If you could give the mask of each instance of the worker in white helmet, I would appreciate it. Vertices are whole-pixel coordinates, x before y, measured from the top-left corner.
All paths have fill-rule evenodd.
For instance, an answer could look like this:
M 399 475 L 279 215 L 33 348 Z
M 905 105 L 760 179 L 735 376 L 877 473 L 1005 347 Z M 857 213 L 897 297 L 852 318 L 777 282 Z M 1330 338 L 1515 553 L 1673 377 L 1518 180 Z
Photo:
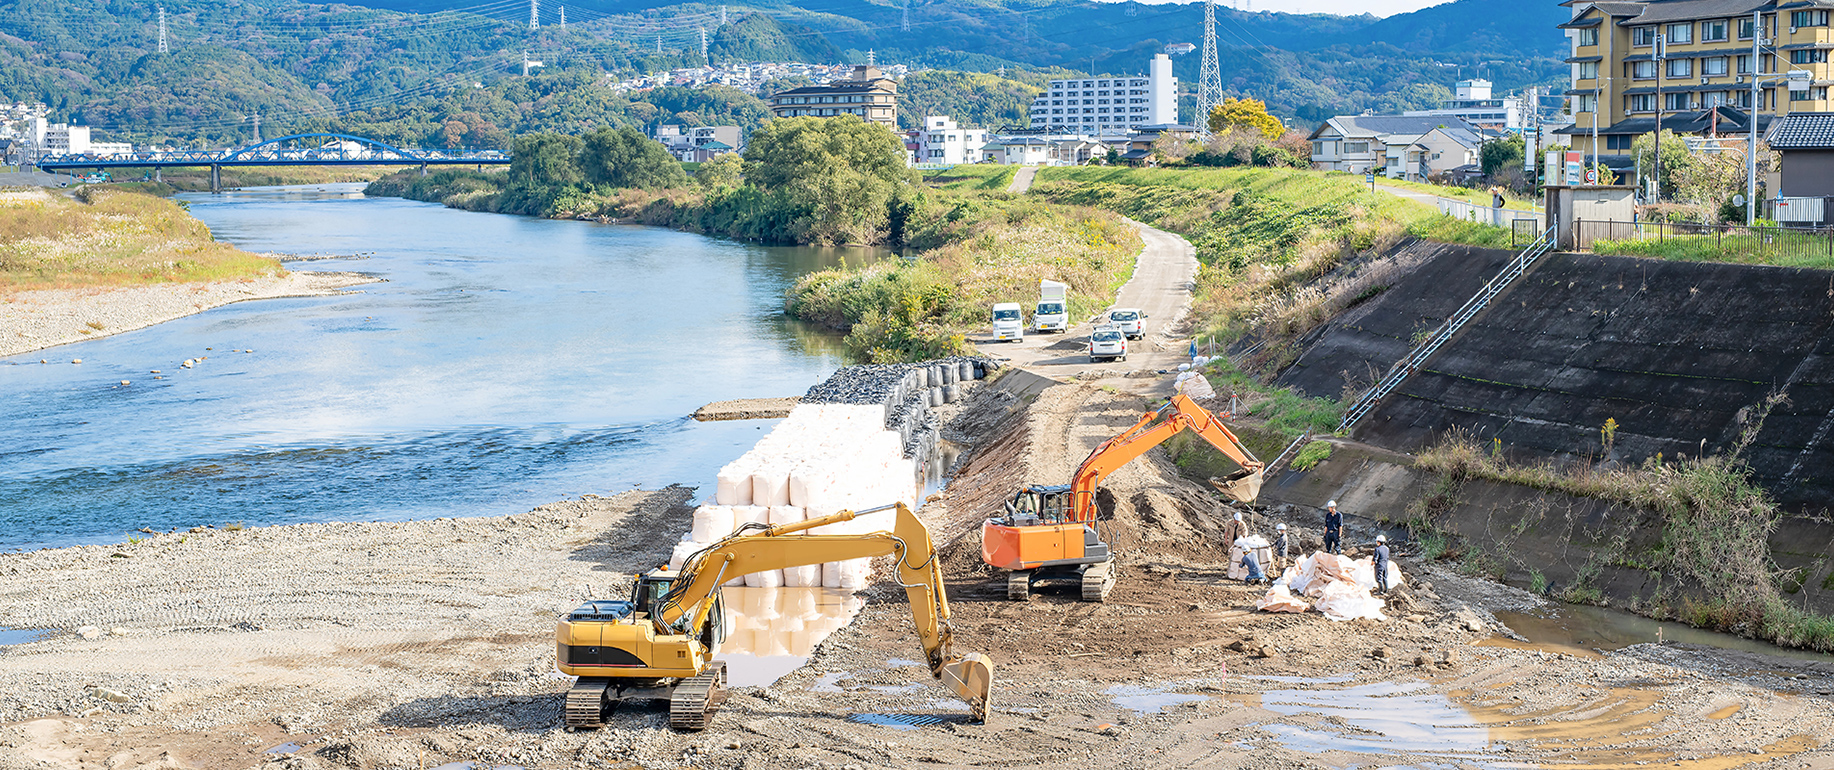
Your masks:
M 1286 524 L 1280 522 L 1276 527 L 1277 536 L 1274 543 L 1274 553 L 1275 571 L 1284 572 L 1289 554 L 1289 538 Z
M 1342 555 L 1342 532 L 1343 520 L 1342 515 L 1338 510 L 1337 501 L 1331 499 L 1327 504 L 1327 511 L 1324 518 L 1324 550 L 1329 553 Z
M 1249 535 L 1249 531 L 1241 513 L 1238 511 L 1234 513 L 1233 519 L 1226 523 L 1223 530 L 1223 538 L 1226 546 L 1234 546 L 1236 541 Z
M 1376 546 L 1374 550 L 1374 574 L 1377 587 L 1375 593 L 1380 594 L 1386 594 L 1388 590 L 1388 573 L 1390 558 L 1390 552 L 1385 535 L 1378 535 L 1376 539 Z

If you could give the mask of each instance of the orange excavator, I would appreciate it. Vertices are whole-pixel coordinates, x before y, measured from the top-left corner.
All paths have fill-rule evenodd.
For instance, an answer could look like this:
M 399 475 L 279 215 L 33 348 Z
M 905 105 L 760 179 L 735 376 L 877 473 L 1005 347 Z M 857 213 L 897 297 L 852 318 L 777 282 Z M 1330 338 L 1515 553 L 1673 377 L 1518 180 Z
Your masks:
M 1103 477 L 1185 429 L 1192 430 L 1241 467 L 1237 472 L 1210 481 L 1219 491 L 1240 502 L 1253 503 L 1261 486 L 1263 465 L 1219 419 L 1183 394 L 1175 395 L 1167 405 L 1146 414 L 1132 427 L 1099 445 L 1081 464 L 1070 485 L 1023 487 L 1006 503 L 1003 513 L 983 524 L 982 560 L 995 568 L 1008 570 L 1008 598 L 1025 601 L 1035 580 L 1080 579 L 1083 601 L 1103 601 L 1115 583 L 1114 555 L 1101 531 L 1095 494 Z

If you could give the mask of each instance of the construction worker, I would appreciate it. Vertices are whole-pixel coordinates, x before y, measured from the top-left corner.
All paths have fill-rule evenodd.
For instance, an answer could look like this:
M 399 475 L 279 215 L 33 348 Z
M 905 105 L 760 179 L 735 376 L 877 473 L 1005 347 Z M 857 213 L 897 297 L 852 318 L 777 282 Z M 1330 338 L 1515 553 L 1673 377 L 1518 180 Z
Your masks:
M 1274 553 L 1275 569 L 1284 573 L 1289 552 L 1289 542 L 1287 527 L 1283 522 L 1276 525 L 1277 536 L 1274 545 Z
M 1247 571 L 1245 582 L 1251 584 L 1265 582 L 1267 579 L 1260 566 L 1254 549 L 1245 549 L 1240 563 Z
M 1390 552 L 1385 535 L 1378 535 L 1374 552 L 1374 574 L 1377 587 L 1375 593 L 1385 595 L 1388 591 L 1388 570 L 1390 558 Z
M 1335 499 L 1327 502 L 1327 512 L 1324 518 L 1324 545 L 1325 551 L 1332 554 L 1341 555 L 1342 551 L 1342 528 L 1343 522 L 1342 515 L 1339 511 Z
M 1226 523 L 1223 532 L 1225 543 L 1231 546 L 1238 540 L 1249 535 L 1248 529 L 1239 511 L 1234 513 L 1233 519 Z

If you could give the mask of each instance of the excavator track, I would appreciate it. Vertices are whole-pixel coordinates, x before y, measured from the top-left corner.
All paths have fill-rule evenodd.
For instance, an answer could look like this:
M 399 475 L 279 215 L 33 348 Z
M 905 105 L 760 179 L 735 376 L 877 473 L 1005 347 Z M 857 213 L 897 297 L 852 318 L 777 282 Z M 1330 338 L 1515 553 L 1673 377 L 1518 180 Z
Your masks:
M 580 677 L 566 695 L 565 705 L 564 724 L 568 729 L 589 728 L 597 728 L 604 726 L 605 693 L 610 682 L 609 678 L 593 677 Z
M 1087 601 L 1100 602 L 1104 601 L 1114 586 L 1116 581 L 1114 562 L 1110 561 L 1090 565 L 1082 572 L 1082 600 Z
M 1007 589 L 1008 599 L 1014 601 L 1027 601 L 1029 598 L 1032 575 L 1031 571 L 1025 570 L 1019 570 L 1008 573 Z
M 725 661 L 714 661 L 699 675 L 683 679 L 676 686 L 671 696 L 669 710 L 671 727 L 678 730 L 691 731 L 704 730 L 719 707 L 728 698 L 725 688 L 727 679 Z

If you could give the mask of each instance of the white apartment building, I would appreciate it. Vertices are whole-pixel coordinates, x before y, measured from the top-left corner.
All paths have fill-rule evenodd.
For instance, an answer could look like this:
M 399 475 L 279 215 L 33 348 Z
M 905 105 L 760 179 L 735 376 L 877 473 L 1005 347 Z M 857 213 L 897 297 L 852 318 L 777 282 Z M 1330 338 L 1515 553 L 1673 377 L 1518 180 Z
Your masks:
M 1456 82 L 1454 89 L 1454 99 L 1442 103 L 1439 109 L 1403 112 L 1403 116 L 1451 116 L 1460 118 L 1471 125 L 1489 129 L 1519 129 L 1524 127 L 1524 111 L 1521 97 L 1492 98 L 1492 82 L 1482 79 L 1472 79 Z
M 961 127 L 949 116 L 926 116 L 923 127 L 916 133 L 915 162 L 921 164 L 940 164 L 951 165 L 973 163 L 981 160 L 980 149 L 988 143 L 989 131 L 982 129 Z
M 1123 135 L 1140 126 L 1177 123 L 1176 84 L 1169 55 L 1155 54 L 1146 76 L 1109 76 L 1055 80 L 1035 100 L 1030 111 L 1030 127 L 1058 133 L 1078 133 L 1090 135 Z

